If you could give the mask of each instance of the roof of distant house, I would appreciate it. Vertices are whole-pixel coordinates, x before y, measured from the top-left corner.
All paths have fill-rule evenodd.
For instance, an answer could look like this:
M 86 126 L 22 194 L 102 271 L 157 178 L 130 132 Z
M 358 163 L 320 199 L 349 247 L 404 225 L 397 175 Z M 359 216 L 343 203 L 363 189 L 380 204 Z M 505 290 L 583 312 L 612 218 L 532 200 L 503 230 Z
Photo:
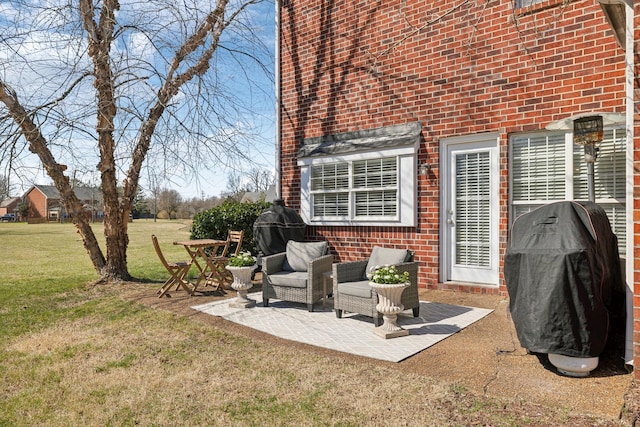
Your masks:
M 10 206 L 15 203 L 20 201 L 21 198 L 19 197 L 11 197 L 13 198 L 8 198 L 0 202 L 0 207 L 6 207 Z
M 264 192 L 254 192 L 246 191 L 239 202 L 244 203 L 254 203 L 260 201 L 264 196 Z
M 79 200 L 87 200 L 102 201 L 102 195 L 100 190 L 95 188 L 87 187 L 78 186 L 74 187 L 74 191 Z M 50 199 L 60 199 L 61 197 L 60 193 L 56 187 L 51 185 L 35 185 L 31 188 L 36 188 L 40 190 L 45 196 Z M 32 190 L 31 189 L 27 191 L 27 193 Z
M 276 199 L 275 192 L 275 186 L 271 185 L 266 191 L 252 192 L 246 191 L 241 200 L 242 203 L 248 202 L 252 202 L 254 203 L 263 200 L 267 202 L 272 202 Z

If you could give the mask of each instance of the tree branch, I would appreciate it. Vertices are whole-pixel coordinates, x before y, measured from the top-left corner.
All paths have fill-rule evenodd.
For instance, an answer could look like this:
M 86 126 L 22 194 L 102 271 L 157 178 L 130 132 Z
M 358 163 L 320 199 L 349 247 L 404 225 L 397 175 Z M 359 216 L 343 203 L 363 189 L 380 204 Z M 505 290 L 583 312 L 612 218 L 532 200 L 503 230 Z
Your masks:
M 240 7 L 225 21 L 224 16 L 229 0 L 218 0 L 215 9 L 208 14 L 206 19 L 178 50 L 172 61 L 165 81 L 158 93 L 158 98 L 155 104 L 150 110 L 149 114 L 142 125 L 139 138 L 132 155 L 132 161 L 124 185 L 124 198 L 132 201 L 135 194 L 142 164 L 150 147 L 151 139 L 158 122 L 165 110 L 172 97 L 176 95 L 183 85 L 197 75 L 203 75 L 208 70 L 213 54 L 217 48 L 222 31 L 248 7 L 262 0 L 252 0 L 245 3 Z M 207 37 L 211 37 L 210 45 L 202 53 L 194 65 L 181 73 L 177 74 L 180 67 L 188 56 L 207 43 Z

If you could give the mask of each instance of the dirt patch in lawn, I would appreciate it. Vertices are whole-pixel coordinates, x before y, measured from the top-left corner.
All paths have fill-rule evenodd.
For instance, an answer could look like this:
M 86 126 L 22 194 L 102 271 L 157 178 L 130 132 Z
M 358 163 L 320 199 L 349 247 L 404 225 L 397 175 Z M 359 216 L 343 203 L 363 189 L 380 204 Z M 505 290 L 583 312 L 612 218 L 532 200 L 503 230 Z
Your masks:
M 527 420 L 527 425 L 596 425 L 640 425 L 640 389 L 625 368 L 620 345 L 615 343 L 602 355 L 599 367 L 588 378 L 572 378 L 559 375 L 544 357 L 529 354 L 520 346 L 509 313 L 507 300 L 501 297 L 421 289 L 420 300 L 494 309 L 493 313 L 441 342 L 399 363 L 385 362 L 285 340 L 192 309 L 193 306 L 236 296 L 233 290 L 213 292 L 206 289 L 191 296 L 182 291 L 170 292 L 169 296 L 159 299 L 155 293 L 156 285 L 126 284 L 119 291 L 123 298 L 180 315 L 225 331 L 294 350 L 307 351 L 371 366 L 384 366 L 411 374 L 416 374 L 452 384 L 457 395 L 443 403 L 443 410 L 449 411 L 453 422 L 463 409 L 466 423 L 470 412 L 474 414 L 472 419 L 480 425 L 493 425 L 483 418 L 483 410 L 477 411 L 478 399 L 503 402 L 502 406 L 489 405 L 487 411 L 503 411 L 514 419 Z M 250 293 L 260 291 L 260 284 L 258 276 Z M 447 404 L 457 407 L 447 409 Z

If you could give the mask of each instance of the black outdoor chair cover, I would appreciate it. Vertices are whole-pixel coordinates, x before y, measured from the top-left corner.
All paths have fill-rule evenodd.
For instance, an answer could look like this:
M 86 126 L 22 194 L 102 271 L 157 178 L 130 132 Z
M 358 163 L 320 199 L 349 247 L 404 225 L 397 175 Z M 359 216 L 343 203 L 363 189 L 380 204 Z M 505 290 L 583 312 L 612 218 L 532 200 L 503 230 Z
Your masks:
M 510 310 L 521 345 L 533 353 L 552 353 L 575 357 L 597 357 L 606 345 L 610 324 L 611 310 L 619 318 L 624 311 L 625 291 L 621 273 L 617 241 L 604 210 L 593 202 L 558 202 L 543 206 L 517 218 L 512 227 L 505 256 L 504 271 L 506 284 L 510 299 Z
M 286 245 L 289 240 L 300 241 L 304 241 L 305 235 L 306 225 L 298 213 L 293 209 L 285 206 L 283 200 L 275 200 L 272 206 L 261 213 L 254 223 L 253 230 L 255 240 L 260 250 L 262 255 L 266 256 L 286 251 Z

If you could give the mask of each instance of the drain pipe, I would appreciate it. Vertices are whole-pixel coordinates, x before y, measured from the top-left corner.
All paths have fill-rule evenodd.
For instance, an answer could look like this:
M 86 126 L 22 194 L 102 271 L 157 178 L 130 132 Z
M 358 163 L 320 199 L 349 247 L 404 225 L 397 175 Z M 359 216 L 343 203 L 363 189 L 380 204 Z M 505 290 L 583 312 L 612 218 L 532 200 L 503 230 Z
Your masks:
M 275 199 L 277 200 L 282 198 L 281 189 L 281 161 L 280 157 L 281 153 L 281 85 L 280 78 L 281 74 L 280 65 L 280 33 L 281 11 L 281 0 L 276 0 L 275 3 L 275 61 L 275 105 L 276 109 L 275 114 L 275 191 Z
M 614 32 L 617 42 L 625 50 L 625 119 L 626 141 L 626 176 L 633 178 L 634 170 L 634 103 L 635 99 L 634 86 L 634 0 L 598 0 L 605 15 Z M 623 264 L 624 269 L 623 274 L 626 284 L 626 320 L 625 343 L 625 365 L 629 371 L 633 370 L 634 360 L 640 360 L 640 354 L 634 354 L 634 330 L 634 274 L 636 270 L 633 260 L 635 222 L 634 217 L 634 190 L 633 179 L 627 179 L 626 192 L 626 253 Z
M 624 1 L 626 26 L 625 36 L 625 74 L 626 96 L 626 134 L 627 148 L 626 152 L 627 164 L 627 176 L 633 173 L 634 145 L 634 67 L 634 9 L 632 0 Z M 635 220 L 627 224 L 626 254 L 625 261 L 629 260 L 632 262 L 625 262 L 625 270 L 624 275 L 627 285 L 626 294 L 626 320 L 625 343 L 625 364 L 630 372 L 634 366 L 634 291 L 633 287 L 635 266 L 633 261 L 634 239 L 634 230 Z M 626 200 L 627 218 L 633 218 L 634 198 L 633 179 L 631 184 L 627 184 Z M 635 355 L 636 360 L 640 355 Z

